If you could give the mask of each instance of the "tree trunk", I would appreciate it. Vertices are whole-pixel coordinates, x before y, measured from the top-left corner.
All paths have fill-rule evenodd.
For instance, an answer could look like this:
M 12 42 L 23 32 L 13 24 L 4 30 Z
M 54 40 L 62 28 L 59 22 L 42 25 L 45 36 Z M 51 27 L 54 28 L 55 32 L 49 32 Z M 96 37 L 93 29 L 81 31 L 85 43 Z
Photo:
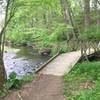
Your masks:
M 85 18 L 84 22 L 85 26 L 85 31 L 90 25 L 90 20 L 91 22 L 90 17 L 90 0 L 84 0 L 84 8 Z
M 62 10 L 63 14 L 64 20 L 68 25 L 69 23 L 69 18 L 67 9 L 65 4 L 65 0 L 60 0 Z
M 96 16 L 96 20 L 97 30 L 98 31 L 100 24 L 100 11 L 98 7 L 98 5 L 100 5 L 98 0 L 94 0 L 93 2 L 95 11 L 96 13 L 95 12 Z
M 97 21 L 96 19 L 97 23 L 97 32 L 100 26 L 100 9 L 98 7 L 98 0 L 96 0 L 96 9 Z
M 6 74 L 4 63 L 3 58 L 4 45 L 5 37 L 5 33 L 7 26 L 9 23 L 11 19 L 14 15 L 15 13 L 15 9 L 14 0 L 10 1 L 12 0 L 6 0 L 6 4 L 4 8 L 6 9 L 4 9 L 5 15 L 4 24 L 1 30 L 0 35 L 0 89 L 2 87 L 6 79 L 7 79 Z M 11 7 L 11 8 L 10 10 L 9 7 Z M 11 2 L 11 6 L 10 5 Z
M 3 60 L 1 52 L 0 54 L 0 89 L 2 87 L 7 77 L 6 78 L 6 73 L 4 65 L 4 61 Z
M 6 78 L 6 73 L 3 59 L 4 43 L 5 37 L 5 31 L 8 24 L 12 17 L 12 15 L 9 16 L 9 18 L 8 18 L 8 14 L 9 10 L 10 0 L 7 0 L 6 3 L 7 3 L 5 7 L 5 8 L 4 12 L 5 10 L 5 15 L 4 24 L 1 30 L 0 35 L 0 89 L 2 87 L 7 77 Z
M 65 0 L 60 0 L 62 12 L 63 14 L 64 21 L 67 25 L 68 23 L 69 25 L 68 14 L 65 4 Z M 67 41 L 69 41 L 69 34 L 67 34 Z
M 74 25 L 73 20 L 71 15 L 70 8 L 68 4 L 69 3 L 64 0 L 60 0 L 62 10 L 64 18 L 65 23 L 71 25 L 73 27 L 72 32 L 73 38 L 76 39 L 76 37 L 74 29 Z

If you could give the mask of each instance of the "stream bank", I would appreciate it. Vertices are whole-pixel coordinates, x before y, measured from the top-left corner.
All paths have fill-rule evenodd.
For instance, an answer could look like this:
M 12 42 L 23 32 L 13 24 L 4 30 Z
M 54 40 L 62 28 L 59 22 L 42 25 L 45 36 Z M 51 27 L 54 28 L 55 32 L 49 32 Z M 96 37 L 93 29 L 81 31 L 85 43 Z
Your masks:
M 35 70 L 45 63 L 45 62 L 51 58 L 51 57 L 50 55 L 46 55 L 44 56 L 39 54 L 37 49 L 33 49 L 32 47 L 21 46 L 19 47 L 5 47 L 4 55 L 4 59 L 5 67 L 7 74 L 8 77 L 10 73 L 14 72 L 16 73 L 18 77 L 20 77 L 24 75 L 30 74 L 35 72 Z

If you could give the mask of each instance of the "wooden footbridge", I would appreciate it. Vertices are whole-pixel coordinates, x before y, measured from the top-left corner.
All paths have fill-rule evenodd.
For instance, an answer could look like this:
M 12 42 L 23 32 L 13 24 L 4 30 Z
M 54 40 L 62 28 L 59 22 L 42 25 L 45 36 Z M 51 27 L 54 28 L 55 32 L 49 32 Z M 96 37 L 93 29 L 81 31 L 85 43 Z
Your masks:
M 71 52 L 62 54 L 58 54 L 54 57 L 52 58 L 45 64 L 38 69 L 37 70 L 36 72 L 40 73 L 39 74 L 54 75 L 59 76 L 63 76 L 64 74 L 69 72 L 79 60 L 80 59 L 82 55 L 81 56 L 81 51 L 73 51 L 75 52 Z M 87 50 L 87 55 L 89 55 L 95 52 L 92 48 L 91 50 Z

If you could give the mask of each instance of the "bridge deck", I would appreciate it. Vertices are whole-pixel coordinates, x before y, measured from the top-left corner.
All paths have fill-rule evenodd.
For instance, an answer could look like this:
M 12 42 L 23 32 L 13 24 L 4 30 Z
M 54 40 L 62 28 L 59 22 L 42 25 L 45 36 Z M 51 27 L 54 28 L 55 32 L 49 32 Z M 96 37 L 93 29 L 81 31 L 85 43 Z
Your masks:
M 73 52 L 71 52 L 62 54 L 57 57 L 42 69 L 39 73 L 42 74 L 54 75 L 59 76 L 63 76 L 64 74 L 69 72 L 78 61 L 79 60 L 81 56 L 81 52 L 79 51 L 75 52 L 77 51 Z M 91 53 L 90 54 L 94 53 L 94 51 L 95 50 L 91 49 Z M 89 52 L 87 49 L 87 54 L 89 54 Z
M 79 51 L 77 52 L 73 52 L 62 54 L 60 55 L 51 62 L 46 66 L 45 65 L 45 69 L 44 67 L 40 72 L 42 74 L 48 74 L 53 75 L 62 76 L 66 73 L 68 73 L 71 69 L 77 62 L 80 58 L 81 57 L 81 53 Z

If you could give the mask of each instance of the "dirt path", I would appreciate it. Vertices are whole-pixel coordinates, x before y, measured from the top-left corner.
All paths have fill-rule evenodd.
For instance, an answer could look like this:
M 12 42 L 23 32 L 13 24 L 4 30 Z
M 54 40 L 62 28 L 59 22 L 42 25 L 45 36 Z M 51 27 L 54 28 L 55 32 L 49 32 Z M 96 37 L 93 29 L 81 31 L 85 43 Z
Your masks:
M 41 75 L 41 76 L 36 79 L 36 80 L 31 83 L 24 86 L 22 90 L 9 94 L 6 98 L 2 99 L 4 100 L 65 100 L 63 94 L 63 77 L 58 76 L 46 75 Z

